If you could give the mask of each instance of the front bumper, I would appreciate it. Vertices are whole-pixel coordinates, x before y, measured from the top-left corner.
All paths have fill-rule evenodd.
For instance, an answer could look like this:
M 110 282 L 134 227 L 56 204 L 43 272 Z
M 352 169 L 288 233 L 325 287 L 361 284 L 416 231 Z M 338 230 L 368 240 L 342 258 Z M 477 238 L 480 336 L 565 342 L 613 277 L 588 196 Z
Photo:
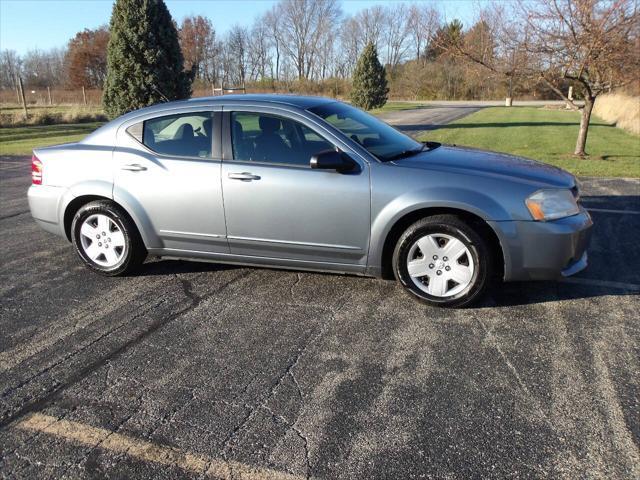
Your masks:
M 587 248 L 589 244 L 593 222 L 586 210 L 582 209 L 578 215 L 547 222 L 523 221 L 490 222 L 498 236 L 505 256 L 504 277 L 505 281 L 520 280 L 540 280 L 553 279 L 573 275 L 587 267 Z
M 29 189 L 27 194 L 30 211 L 32 216 L 37 224 L 46 231 L 65 237 L 63 221 L 60 217 L 61 205 L 67 189 L 62 187 L 56 187 L 44 185 L 32 185 Z

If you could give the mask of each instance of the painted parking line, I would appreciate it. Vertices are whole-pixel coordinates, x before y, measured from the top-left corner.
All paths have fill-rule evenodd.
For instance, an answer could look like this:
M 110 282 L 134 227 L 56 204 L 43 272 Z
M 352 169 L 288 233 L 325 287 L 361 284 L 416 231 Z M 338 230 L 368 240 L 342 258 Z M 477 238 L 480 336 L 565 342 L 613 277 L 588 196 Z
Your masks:
M 636 284 L 620 282 L 601 280 L 584 278 L 574 277 L 570 277 L 559 280 L 564 283 L 569 283 L 582 285 L 593 286 L 626 290 L 634 292 L 640 292 L 640 285 Z
M 271 469 L 254 467 L 240 462 L 211 458 L 175 448 L 161 445 L 81 423 L 67 420 L 59 420 L 54 417 L 38 413 L 35 413 L 15 425 L 19 429 L 39 432 L 61 438 L 80 445 L 98 448 L 117 453 L 124 454 L 142 461 L 151 462 L 167 466 L 177 467 L 196 474 L 225 479 L 262 480 L 301 480 L 305 477 L 290 474 Z
M 591 208 L 587 207 L 586 209 L 591 212 L 613 213 L 618 214 L 625 214 L 640 215 L 640 211 L 630 210 L 605 209 L 597 208 Z

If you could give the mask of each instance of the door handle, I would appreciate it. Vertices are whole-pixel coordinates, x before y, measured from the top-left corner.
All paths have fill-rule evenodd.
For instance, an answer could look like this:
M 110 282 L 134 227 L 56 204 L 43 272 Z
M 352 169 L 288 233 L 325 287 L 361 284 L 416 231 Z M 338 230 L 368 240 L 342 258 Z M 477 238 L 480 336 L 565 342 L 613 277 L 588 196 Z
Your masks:
M 243 172 L 239 173 L 230 173 L 228 174 L 228 178 L 236 180 L 249 181 L 255 180 L 259 180 L 261 177 L 248 172 Z
M 139 164 L 128 164 L 123 166 L 122 165 L 121 169 L 124 170 L 136 172 L 143 171 L 147 170 L 147 168 Z

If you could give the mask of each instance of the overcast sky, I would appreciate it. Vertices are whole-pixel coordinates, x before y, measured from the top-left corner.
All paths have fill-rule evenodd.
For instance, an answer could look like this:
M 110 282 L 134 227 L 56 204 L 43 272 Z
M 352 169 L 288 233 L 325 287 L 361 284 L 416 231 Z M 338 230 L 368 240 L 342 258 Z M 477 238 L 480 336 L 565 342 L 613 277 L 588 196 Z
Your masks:
M 64 46 L 77 32 L 87 28 L 95 28 L 109 22 L 113 0 L 0 0 L 0 49 L 10 49 L 22 54 L 31 49 L 45 49 Z M 179 22 L 184 17 L 191 14 L 207 16 L 211 19 L 217 32 L 224 33 L 235 24 L 250 26 L 255 18 L 271 8 L 276 0 L 165 0 L 173 17 Z M 421 0 L 436 5 L 448 19 L 459 18 L 466 24 L 472 17 L 472 10 L 477 1 L 471 0 Z M 343 13 L 352 14 L 371 5 L 387 5 L 395 3 L 389 0 L 346 0 L 341 2 Z M 408 4 L 422 2 L 419 0 L 403 2 Z

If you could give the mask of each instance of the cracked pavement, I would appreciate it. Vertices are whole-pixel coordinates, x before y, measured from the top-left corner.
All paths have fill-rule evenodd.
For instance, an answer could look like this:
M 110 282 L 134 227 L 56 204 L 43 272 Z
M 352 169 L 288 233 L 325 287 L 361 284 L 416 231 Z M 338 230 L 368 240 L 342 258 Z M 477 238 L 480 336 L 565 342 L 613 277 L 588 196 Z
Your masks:
M 569 282 L 507 284 L 499 287 L 477 308 L 455 311 L 430 308 L 411 300 L 394 282 L 358 277 L 157 260 L 148 262 L 137 277 L 103 278 L 82 267 L 68 242 L 39 230 L 28 213 L 29 159 L 2 157 L 0 164 L 0 477 L 7 478 L 497 478 L 638 478 L 640 474 L 640 355 L 639 342 L 640 242 L 640 180 L 583 179 L 583 197 L 595 220 L 590 268 Z

